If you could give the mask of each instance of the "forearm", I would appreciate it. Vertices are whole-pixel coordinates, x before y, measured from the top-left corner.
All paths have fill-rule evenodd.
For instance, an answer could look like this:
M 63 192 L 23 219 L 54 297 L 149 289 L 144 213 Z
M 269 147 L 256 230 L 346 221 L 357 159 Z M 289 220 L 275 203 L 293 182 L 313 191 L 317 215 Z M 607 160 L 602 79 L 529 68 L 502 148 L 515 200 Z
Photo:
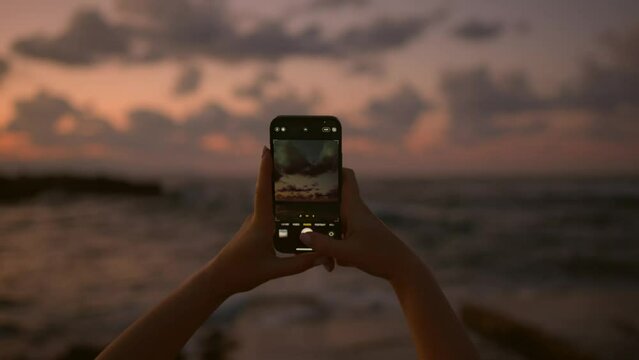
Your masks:
M 177 289 L 163 301 L 149 312 L 130 326 L 119 336 L 99 355 L 98 359 L 142 358 L 165 359 L 174 359 L 187 341 L 208 317 L 228 296 L 223 284 L 215 274 L 213 262 L 209 264 L 188 279 Z
M 407 261 L 397 276 L 390 280 L 398 298 L 408 323 L 420 359 L 438 360 L 443 359 L 479 359 L 476 351 L 458 319 L 429 270 L 418 258 L 414 257 Z

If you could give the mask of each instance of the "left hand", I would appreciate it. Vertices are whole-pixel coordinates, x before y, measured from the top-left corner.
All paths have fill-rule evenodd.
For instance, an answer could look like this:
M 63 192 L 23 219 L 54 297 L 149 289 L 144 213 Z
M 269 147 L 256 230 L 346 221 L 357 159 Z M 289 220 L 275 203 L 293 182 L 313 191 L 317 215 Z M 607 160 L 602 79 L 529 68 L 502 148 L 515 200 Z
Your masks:
M 278 258 L 272 244 L 275 225 L 274 222 L 272 200 L 272 157 L 270 151 L 264 146 L 257 181 L 253 213 L 247 217 L 240 229 L 211 262 L 209 267 L 216 276 L 218 283 L 224 287 L 223 291 L 229 296 L 234 293 L 247 291 L 269 280 L 302 272 L 312 267 L 323 264 L 329 272 L 334 268 L 334 259 L 315 253 L 307 253 L 285 258 Z

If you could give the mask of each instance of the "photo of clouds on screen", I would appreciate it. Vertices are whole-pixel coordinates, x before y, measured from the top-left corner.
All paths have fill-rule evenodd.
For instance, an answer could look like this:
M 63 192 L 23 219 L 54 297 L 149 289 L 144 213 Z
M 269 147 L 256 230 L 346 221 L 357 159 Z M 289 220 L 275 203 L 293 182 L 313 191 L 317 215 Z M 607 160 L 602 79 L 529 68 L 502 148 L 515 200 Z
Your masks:
M 338 201 L 339 190 L 338 177 L 338 151 L 339 145 L 338 140 L 273 140 L 274 156 L 275 201 L 312 201 L 323 202 Z

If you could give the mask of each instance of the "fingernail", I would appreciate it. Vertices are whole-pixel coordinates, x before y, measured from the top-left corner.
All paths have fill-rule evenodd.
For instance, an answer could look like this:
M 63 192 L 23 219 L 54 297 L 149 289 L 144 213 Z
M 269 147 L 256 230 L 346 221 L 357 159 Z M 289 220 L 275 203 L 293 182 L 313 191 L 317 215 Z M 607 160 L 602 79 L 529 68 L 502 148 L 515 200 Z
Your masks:
M 308 246 L 310 246 L 311 241 L 311 237 L 309 233 L 303 233 L 301 234 L 300 234 L 299 238 L 301 242 Z
M 267 150 L 268 150 L 266 146 L 263 146 L 261 157 L 263 158 L 267 152 Z
M 321 257 L 319 257 L 314 260 L 313 265 L 316 266 L 321 265 L 319 264 L 324 264 L 325 268 L 326 267 L 326 263 L 329 259 L 327 257 L 323 256 Z

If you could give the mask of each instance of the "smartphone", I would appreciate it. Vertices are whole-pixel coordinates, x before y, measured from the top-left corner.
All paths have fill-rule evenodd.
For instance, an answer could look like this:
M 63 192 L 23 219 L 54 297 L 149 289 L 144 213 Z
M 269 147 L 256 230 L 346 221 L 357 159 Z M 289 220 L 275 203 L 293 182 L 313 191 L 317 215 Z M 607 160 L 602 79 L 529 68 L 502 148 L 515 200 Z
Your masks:
M 313 251 L 299 240 L 300 233 L 312 231 L 322 233 L 336 239 L 341 238 L 341 222 L 340 213 L 342 178 L 341 124 L 335 116 L 298 116 L 288 115 L 275 117 L 270 124 L 270 144 L 273 161 L 272 181 L 275 228 L 273 239 L 274 247 L 278 252 L 290 254 Z

